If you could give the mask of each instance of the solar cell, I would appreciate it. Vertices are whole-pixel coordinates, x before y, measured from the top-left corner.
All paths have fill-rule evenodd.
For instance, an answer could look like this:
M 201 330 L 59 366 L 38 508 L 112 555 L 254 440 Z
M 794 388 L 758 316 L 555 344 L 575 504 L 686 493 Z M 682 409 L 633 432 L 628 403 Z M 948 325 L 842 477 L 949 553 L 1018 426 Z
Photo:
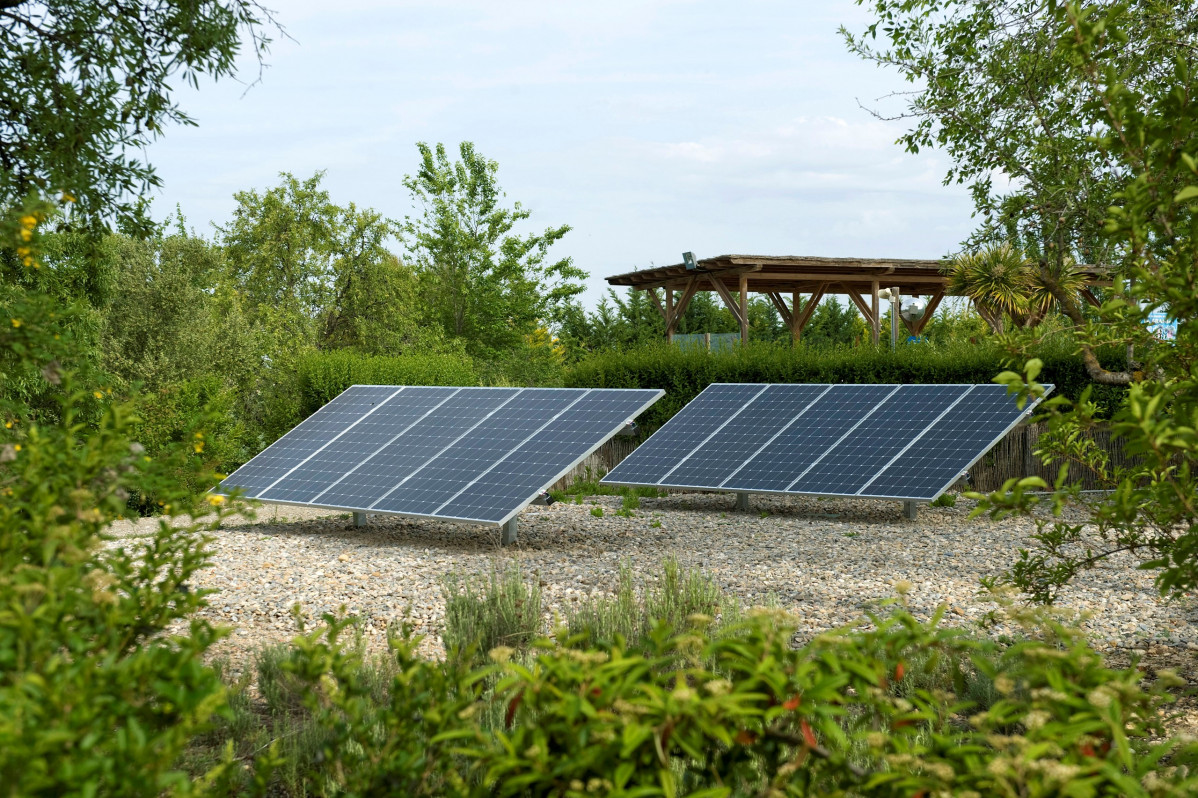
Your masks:
M 686 488 L 898 499 L 909 502 L 934 500 L 1035 406 L 1034 400 L 1021 411 L 1002 385 L 780 385 L 712 384 L 602 480 L 606 484 Z
M 352 386 L 223 481 L 218 491 L 229 492 L 238 487 L 251 497 L 272 502 L 308 505 L 366 512 L 421 516 L 502 524 L 655 401 L 663 391 L 632 389 L 554 389 Z

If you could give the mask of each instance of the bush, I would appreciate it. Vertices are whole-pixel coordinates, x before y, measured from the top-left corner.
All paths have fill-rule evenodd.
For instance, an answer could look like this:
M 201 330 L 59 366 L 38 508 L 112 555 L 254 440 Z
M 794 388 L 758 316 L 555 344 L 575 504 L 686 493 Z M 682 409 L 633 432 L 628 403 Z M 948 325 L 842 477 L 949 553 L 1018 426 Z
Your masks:
M 351 350 L 312 353 L 301 357 L 296 365 L 300 417 L 307 417 L 353 384 L 464 386 L 479 385 L 479 380 L 472 360 L 465 354 L 432 353 L 417 355 L 387 356 L 366 356 Z
M 485 657 L 486 652 L 497 646 L 526 647 L 541 631 L 541 595 L 537 581 L 526 582 L 518 563 L 501 572 L 492 570 L 489 578 L 448 575 L 443 581 L 443 594 L 446 602 L 444 644 L 449 656 Z
M 901 345 L 896 352 L 884 347 L 832 348 L 791 347 L 760 344 L 718 352 L 688 350 L 663 344 L 618 352 L 612 351 L 592 355 L 567 369 L 564 384 L 571 387 L 660 388 L 667 394 L 637 419 L 646 435 L 659 427 L 706 387 L 717 382 L 784 383 L 989 383 L 1009 366 L 1009 356 L 995 346 L 962 342 L 943 345 L 919 344 Z M 1055 383 L 1058 395 L 1078 397 L 1090 381 L 1070 342 L 1060 339 L 1044 345 L 1042 381 Z M 1116 407 L 1125 391 L 1114 387 L 1101 386 L 1094 389 L 1092 399 L 1108 409 Z M 1121 363 L 1121 357 L 1111 352 L 1108 360 Z
M 130 492 L 157 495 L 172 515 L 197 515 L 211 508 L 178 480 L 185 473 L 192 484 L 213 483 L 194 460 L 176 451 L 152 458 L 130 436 L 130 408 L 64 367 L 72 350 L 71 321 L 50 296 L 14 294 L 0 302 L 0 350 L 5 360 L 41 373 L 52 391 L 55 412 L 41 415 L 17 399 L 0 396 L 0 624 L 0 784 L 8 795 L 157 795 L 190 787 L 185 775 L 173 769 L 181 751 L 225 701 L 220 679 L 201 659 L 221 632 L 194 616 L 206 597 L 188 584 L 209 559 L 205 526 L 161 520 L 153 533 L 115 542 L 108 525 L 125 513 Z M 81 408 L 96 415 L 94 424 L 81 423 Z
M 1030 637 L 1007 647 L 939 626 L 940 615 L 921 623 L 900 604 L 858 626 L 827 632 L 799 649 L 792 646 L 796 620 L 777 610 L 751 610 L 741 622 L 712 635 L 709 616 L 691 615 L 688 630 L 676 635 L 666 622 L 654 626 L 636 654 L 618 644 L 583 648 L 567 633 L 537 641 L 532 661 L 503 646 L 489 652 L 494 665 L 472 671 L 462 660 L 428 661 L 415 655 L 420 640 L 406 629 L 391 640 L 396 673 L 381 703 L 358 650 L 339 641 L 347 622 L 329 618 L 329 633 L 303 636 L 280 667 L 308 688 L 298 693 L 325 742 L 316 757 L 297 765 L 306 794 L 510 796 L 646 795 L 848 795 L 895 798 L 917 795 L 1036 795 L 1183 796 L 1198 788 L 1188 768 L 1198 755 L 1194 742 L 1161 742 L 1161 710 L 1171 700 L 1165 690 L 1181 681 L 1166 672 L 1147 690 L 1137 669 L 1109 670 L 1076 632 L 1041 612 L 1020 615 Z M 258 794 L 266 794 L 266 775 L 281 764 L 277 755 L 258 758 Z

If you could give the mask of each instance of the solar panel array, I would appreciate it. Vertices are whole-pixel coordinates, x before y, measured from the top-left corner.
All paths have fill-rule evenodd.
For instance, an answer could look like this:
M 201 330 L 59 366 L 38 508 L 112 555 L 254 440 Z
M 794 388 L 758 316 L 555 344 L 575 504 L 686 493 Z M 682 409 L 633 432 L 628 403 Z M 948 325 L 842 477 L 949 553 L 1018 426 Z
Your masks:
M 1021 410 L 1002 385 L 712 384 L 601 480 L 605 484 L 928 501 L 934 500 L 1036 406 L 1037 399 Z
M 225 479 L 217 490 L 227 494 L 239 488 L 246 497 L 265 501 L 368 512 L 503 524 L 662 395 L 663 391 L 631 389 L 568 389 L 372 386 L 352 386 Z

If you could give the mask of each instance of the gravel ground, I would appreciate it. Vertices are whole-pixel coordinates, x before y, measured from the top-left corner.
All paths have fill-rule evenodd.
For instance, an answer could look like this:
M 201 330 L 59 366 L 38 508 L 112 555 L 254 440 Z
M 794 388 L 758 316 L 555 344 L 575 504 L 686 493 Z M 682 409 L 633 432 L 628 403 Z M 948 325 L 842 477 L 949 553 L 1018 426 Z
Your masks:
M 539 577 L 548 613 L 614 585 L 620 562 L 627 559 L 639 577 L 656 575 L 664 558 L 674 555 L 682 565 L 703 568 L 747 607 L 772 600 L 800 616 L 800 637 L 857 619 L 873 601 L 895 596 L 895 583 L 910 582 L 909 603 L 917 615 L 926 616 L 945 603 L 949 624 L 968 625 L 994 606 L 979 596 L 979 579 L 1011 564 L 1034 527 L 1028 520 L 967 519 L 973 503 L 962 499 L 954 508 L 921 507 L 916 521 L 903 520 L 899 503 L 753 496 L 750 512 L 735 512 L 733 495 L 689 493 L 642 501 L 633 518 L 615 516 L 620 497 L 592 497 L 584 503 L 529 508 L 519 516 L 519 542 L 501 549 L 498 529 L 373 515 L 365 528 L 354 529 L 349 515 L 291 507 L 261 507 L 255 520 L 234 519 L 217 532 L 212 566 L 199 581 L 201 587 L 217 589 L 205 615 L 234 629 L 220 651 L 236 662 L 266 642 L 287 640 L 296 633 L 289 609 L 298 601 L 313 618 L 343 606 L 365 620 L 367 632 L 381 642 L 384 628 L 409 608 L 419 631 L 429 634 L 427 653 L 437 655 L 444 608 L 440 582 L 447 572 L 483 573 L 514 560 Z M 1198 642 L 1198 605 L 1192 600 L 1162 601 L 1153 588 L 1151 572 L 1137 571 L 1133 559 L 1123 557 L 1085 574 L 1062 595 L 1061 607 L 1092 613 L 1083 623 L 1100 650 L 1180 656 L 1192 661 Z M 120 536 L 137 536 L 154 525 L 145 519 L 113 530 Z

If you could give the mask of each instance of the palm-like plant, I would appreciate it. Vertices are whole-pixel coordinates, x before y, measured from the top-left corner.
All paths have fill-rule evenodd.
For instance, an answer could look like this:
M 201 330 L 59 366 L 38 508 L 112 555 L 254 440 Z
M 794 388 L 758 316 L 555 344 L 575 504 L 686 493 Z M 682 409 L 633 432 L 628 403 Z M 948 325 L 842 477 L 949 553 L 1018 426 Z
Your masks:
M 1040 268 L 1008 242 L 969 253 L 963 253 L 952 260 L 946 269 L 949 293 L 969 297 L 982 317 L 996 333 L 1003 333 L 1006 317 L 1019 327 L 1034 327 L 1042 321 L 1052 307 L 1053 299 L 1042 278 Z M 1084 288 L 1084 276 L 1071 258 L 1052 268 L 1055 280 L 1073 294 Z
M 1009 244 L 1005 243 L 974 252 L 958 255 L 947 268 L 949 293 L 970 297 L 982 317 L 996 333 L 1004 332 L 1004 318 L 1009 315 L 1018 322 L 1028 315 L 1029 299 L 1033 291 L 1027 260 L 1023 254 Z

